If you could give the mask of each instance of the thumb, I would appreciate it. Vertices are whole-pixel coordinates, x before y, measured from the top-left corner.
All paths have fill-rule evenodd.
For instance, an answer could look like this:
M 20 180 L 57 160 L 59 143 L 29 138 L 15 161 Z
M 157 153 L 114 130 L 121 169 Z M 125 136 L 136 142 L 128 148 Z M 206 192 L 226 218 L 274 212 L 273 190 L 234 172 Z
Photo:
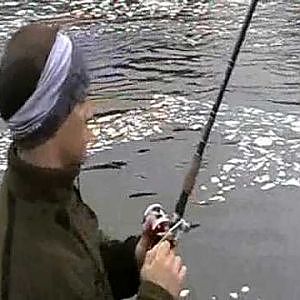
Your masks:
M 145 264 L 151 264 L 155 258 L 157 254 L 158 248 L 159 248 L 157 244 L 156 246 L 154 246 L 151 250 L 147 251 L 145 259 Z

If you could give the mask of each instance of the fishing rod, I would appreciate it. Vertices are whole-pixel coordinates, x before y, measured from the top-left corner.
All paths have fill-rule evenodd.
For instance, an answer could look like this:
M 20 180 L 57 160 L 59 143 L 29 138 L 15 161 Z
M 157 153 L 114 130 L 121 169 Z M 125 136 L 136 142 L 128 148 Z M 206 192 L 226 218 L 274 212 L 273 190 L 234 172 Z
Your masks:
M 183 187 L 179 198 L 176 204 L 175 211 L 175 215 L 177 220 L 179 220 L 183 217 L 188 199 L 193 189 L 198 175 L 202 160 L 204 151 L 206 146 L 220 106 L 229 81 L 242 45 L 245 39 L 247 31 L 251 22 L 252 18 L 258 2 L 258 0 L 252 0 L 250 5 L 238 38 L 235 45 L 232 55 L 230 59 L 225 73 L 225 77 L 220 88 L 218 96 L 214 104 L 210 113 L 209 118 L 203 129 L 201 138 L 197 148 L 196 152 L 193 157 L 191 165 L 184 179 Z
M 143 219 L 144 229 L 147 228 L 147 224 L 151 224 L 151 229 L 155 234 L 160 236 L 160 239 L 165 239 L 168 234 L 172 233 L 173 237 L 179 237 L 182 233 L 187 232 L 196 227 L 200 224 L 190 224 L 182 219 L 184 214 L 189 197 L 194 187 L 201 164 L 204 151 L 206 146 L 213 126 L 220 106 L 229 81 L 242 45 L 244 41 L 255 10 L 258 2 L 258 0 L 252 0 L 239 35 L 234 48 L 225 73 L 225 77 L 220 88 L 219 93 L 210 113 L 209 118 L 203 129 L 201 138 L 196 151 L 193 157 L 191 165 L 184 179 L 183 188 L 175 208 L 175 212 L 171 218 L 169 216 L 161 205 L 156 203 L 151 205 L 145 210 Z
M 258 2 L 258 0 L 252 0 L 239 35 L 235 45 L 225 73 L 225 77 L 220 87 L 218 95 L 210 113 L 209 118 L 202 131 L 202 135 L 196 151 L 193 157 L 190 168 L 185 176 L 182 190 L 175 207 L 175 212 L 171 219 L 160 204 L 152 204 L 145 210 L 142 222 L 146 228 L 148 223 L 147 219 L 152 218 L 151 224 L 152 230 L 162 237 L 167 233 L 172 233 L 175 237 L 179 237 L 183 232 L 187 232 L 200 224 L 190 224 L 182 219 L 184 214 L 189 197 L 194 187 L 198 175 L 202 160 L 204 151 L 206 146 L 220 106 L 229 81 L 242 45 L 244 41 Z M 102 168 L 120 168 L 120 165 L 111 164 L 109 165 L 106 164 L 97 166 L 87 167 L 86 170 Z

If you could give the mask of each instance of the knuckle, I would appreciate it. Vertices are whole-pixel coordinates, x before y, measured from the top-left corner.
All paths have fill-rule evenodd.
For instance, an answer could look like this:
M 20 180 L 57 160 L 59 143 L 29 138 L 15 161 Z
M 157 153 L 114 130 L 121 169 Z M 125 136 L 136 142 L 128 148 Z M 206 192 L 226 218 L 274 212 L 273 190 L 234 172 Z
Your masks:
M 178 264 L 182 264 L 182 258 L 180 256 L 176 256 L 176 260 Z
M 172 249 L 172 251 L 170 251 L 169 255 L 173 257 L 175 257 L 175 253 Z

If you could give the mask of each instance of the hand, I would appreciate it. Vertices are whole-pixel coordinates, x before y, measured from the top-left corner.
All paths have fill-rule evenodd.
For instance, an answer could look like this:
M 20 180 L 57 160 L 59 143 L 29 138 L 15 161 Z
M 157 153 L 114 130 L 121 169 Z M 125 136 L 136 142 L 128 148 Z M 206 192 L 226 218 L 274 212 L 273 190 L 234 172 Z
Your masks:
M 138 243 L 137 244 L 135 252 L 136 257 L 139 267 L 141 268 L 144 262 L 145 256 L 146 256 L 146 252 L 152 248 L 159 242 L 160 238 L 154 230 L 153 232 L 152 225 L 153 221 L 154 221 L 151 216 L 150 217 L 146 219 L 145 223 L 143 225 L 143 232 Z
M 144 262 L 145 257 L 148 250 L 151 249 L 153 242 L 152 244 L 152 240 L 151 236 L 148 235 L 147 232 L 143 232 L 138 243 L 137 244 L 135 251 L 135 255 L 138 263 L 139 268 L 141 268 Z
M 170 227 L 170 221 L 168 217 L 164 215 L 163 210 L 159 219 L 158 219 L 156 215 L 150 213 L 144 218 L 143 223 L 143 232 L 139 241 L 136 247 L 136 251 L 135 252 L 139 267 L 142 266 L 145 258 L 146 252 L 155 246 L 162 238 L 161 234 L 167 233 Z M 173 248 L 176 246 L 176 241 L 174 240 L 172 234 L 167 238 Z
M 186 276 L 187 267 L 183 265 L 180 257 L 175 255 L 174 250 L 170 249 L 170 244 L 167 240 L 163 242 L 158 244 L 151 250 L 147 252 L 144 264 L 141 271 L 141 276 L 142 280 L 147 280 L 159 285 L 170 293 L 174 298 L 178 298 L 181 290 L 182 290 L 184 280 Z

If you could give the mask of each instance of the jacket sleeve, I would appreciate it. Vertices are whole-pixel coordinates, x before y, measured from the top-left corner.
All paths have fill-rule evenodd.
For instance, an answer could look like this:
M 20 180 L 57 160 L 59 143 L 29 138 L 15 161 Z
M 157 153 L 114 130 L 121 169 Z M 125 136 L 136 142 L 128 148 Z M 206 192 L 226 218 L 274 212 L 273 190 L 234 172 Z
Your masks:
M 140 288 L 138 293 L 137 300 L 174 300 L 174 298 L 164 289 L 158 285 L 155 284 L 149 281 L 142 281 Z
M 140 274 L 138 266 L 135 255 L 135 250 L 139 237 L 132 236 L 124 241 L 112 240 L 105 239 L 100 245 L 100 252 L 108 278 L 112 291 L 114 299 L 122 299 L 131 297 L 136 294 L 137 294 L 140 283 Z

